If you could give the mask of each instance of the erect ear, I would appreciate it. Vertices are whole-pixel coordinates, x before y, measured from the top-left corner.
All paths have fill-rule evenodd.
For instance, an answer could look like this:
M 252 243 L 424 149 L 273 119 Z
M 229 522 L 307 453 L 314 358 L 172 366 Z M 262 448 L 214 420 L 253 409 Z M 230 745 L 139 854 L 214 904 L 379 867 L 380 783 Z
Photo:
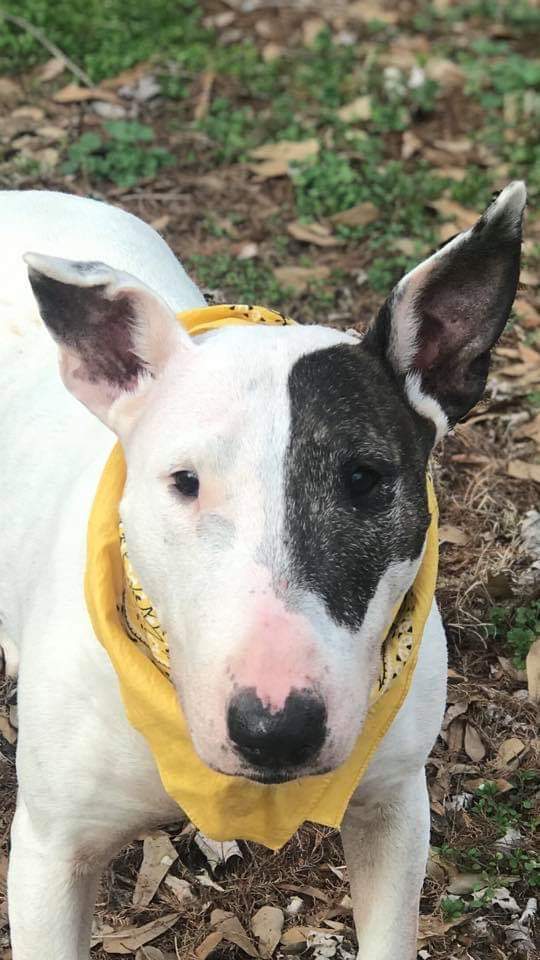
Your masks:
M 522 221 L 526 200 L 525 185 L 517 180 L 505 188 L 471 229 L 457 236 L 444 247 L 405 276 L 394 290 L 366 335 L 364 343 L 369 350 L 383 354 L 403 381 L 409 402 L 422 415 L 434 421 L 437 439 L 466 414 L 482 396 L 488 373 L 490 351 L 502 332 L 510 312 L 519 279 Z
M 28 252 L 24 257 L 29 269 L 29 278 L 44 322 L 60 349 L 60 372 L 67 389 L 109 426 L 116 429 L 117 413 L 124 399 L 129 419 L 135 417 L 138 403 L 152 382 L 160 373 L 173 353 L 181 349 L 194 349 L 190 339 L 182 329 L 168 305 L 156 294 L 137 279 L 99 262 L 75 262 Z

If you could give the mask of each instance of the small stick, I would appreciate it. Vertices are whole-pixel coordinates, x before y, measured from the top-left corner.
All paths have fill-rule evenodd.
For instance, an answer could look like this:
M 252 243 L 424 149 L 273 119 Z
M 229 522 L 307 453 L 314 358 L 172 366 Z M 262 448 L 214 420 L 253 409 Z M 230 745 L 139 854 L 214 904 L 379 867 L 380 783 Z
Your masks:
M 50 53 L 55 57 L 63 60 L 67 68 L 85 85 L 89 87 L 93 86 L 91 79 L 82 69 L 69 58 L 66 55 L 61 49 L 48 39 L 42 31 L 24 18 L 10 13 L 0 7 L 0 18 L 12 23 L 28 33 L 32 36 Z

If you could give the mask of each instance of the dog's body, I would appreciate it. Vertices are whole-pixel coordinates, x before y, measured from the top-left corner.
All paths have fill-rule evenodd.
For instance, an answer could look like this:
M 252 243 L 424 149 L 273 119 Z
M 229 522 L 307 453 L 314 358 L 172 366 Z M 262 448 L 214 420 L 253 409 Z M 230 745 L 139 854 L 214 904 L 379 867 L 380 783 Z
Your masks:
M 110 857 L 142 829 L 180 819 L 181 811 L 165 792 L 147 744 L 126 720 L 115 674 L 90 625 L 83 592 L 87 521 L 98 482 L 117 432 L 126 450 L 128 478 L 123 517 L 129 546 L 172 635 L 184 636 L 172 598 L 158 593 L 160 580 L 145 563 L 145 549 L 152 553 L 153 528 L 141 529 L 136 500 L 144 502 L 148 437 L 187 429 L 172 394 L 184 371 L 166 379 L 177 352 L 191 348 L 181 340 L 168 347 L 169 328 L 160 328 L 159 345 L 143 345 L 154 376 L 145 379 L 143 413 L 132 381 L 125 407 L 120 373 L 108 379 L 103 368 L 91 370 L 88 355 L 49 318 L 64 309 L 63 292 L 75 290 L 74 312 L 85 314 L 85 297 L 106 296 L 107 303 L 129 301 L 130 322 L 149 294 L 123 273 L 133 274 L 162 296 L 165 305 L 152 300 L 152 316 L 201 306 L 203 298 L 156 233 L 136 219 L 110 207 L 58 194 L 0 194 L 0 215 L 5 241 L 0 269 L 0 407 L 4 432 L 0 495 L 3 514 L 0 560 L 0 635 L 9 671 L 19 670 L 18 804 L 13 827 L 9 901 L 14 960 L 87 960 L 92 909 L 99 872 Z M 418 512 L 420 536 L 403 539 L 394 554 L 377 533 L 382 566 L 360 612 L 354 607 L 357 585 L 345 604 L 337 586 L 329 597 L 299 554 L 302 540 L 287 512 L 295 505 L 294 482 L 295 432 L 294 390 L 304 359 L 348 356 L 362 348 L 349 335 L 317 327 L 221 332 L 196 347 L 204 369 L 189 373 L 187 390 L 196 407 L 199 385 L 214 376 L 220 381 L 216 407 L 239 404 L 232 431 L 246 432 L 246 448 L 229 444 L 212 476 L 214 484 L 227 457 L 233 476 L 227 498 L 210 503 L 211 518 L 222 512 L 222 527 L 201 535 L 202 499 L 197 527 L 203 566 L 215 563 L 217 580 L 208 584 L 210 604 L 223 589 L 223 645 L 248 664 L 236 685 L 257 691 L 268 712 L 286 712 L 288 692 L 308 688 L 307 657 L 337 665 L 325 688 L 321 679 L 312 684 L 323 704 L 329 732 L 320 753 L 308 767 L 265 773 L 223 731 L 223 704 L 214 691 L 223 686 L 223 672 L 208 623 L 188 618 L 191 633 L 202 638 L 196 650 L 171 649 L 173 674 L 198 751 L 209 764 L 256 779 L 284 779 L 336 766 L 345 758 L 365 714 L 367 693 L 377 668 L 379 633 L 396 598 L 411 585 L 421 556 L 426 523 L 420 484 L 402 476 L 396 522 L 400 532 Z M 410 960 L 415 954 L 417 911 L 427 852 L 430 817 L 423 766 L 439 729 L 444 704 L 446 657 L 443 627 L 435 603 L 426 626 L 412 687 L 349 806 L 342 829 L 353 894 L 360 960 Z M 415 378 L 395 390 L 395 403 L 409 406 L 399 427 L 406 440 L 400 461 L 409 453 L 421 478 L 435 434 L 458 417 L 450 399 L 428 396 Z M 42 258 L 30 261 L 42 315 L 61 347 L 63 381 L 106 425 L 92 415 L 62 386 L 50 335 L 40 320 L 21 256 L 28 250 L 79 261 L 105 261 L 121 275 L 94 265 L 84 271 Z M 268 627 L 284 637 L 281 660 L 293 645 L 291 677 L 280 701 L 283 675 L 275 676 L 255 638 Z M 229 596 L 243 563 L 264 611 L 247 609 L 246 626 Z M 510 187 L 503 212 L 487 215 L 515 240 L 524 198 Z M 152 491 L 161 550 L 172 522 L 156 488 Z M 404 335 L 398 328 L 391 337 L 392 365 L 406 374 Z M 220 566 L 225 519 L 242 548 L 228 545 L 231 582 Z M 257 428 L 271 407 L 277 408 L 270 447 L 257 439 Z M 217 676 L 205 688 L 207 709 L 199 716 L 196 698 L 210 661 Z M 239 485 L 249 502 L 248 523 L 230 504 Z M 359 506 L 368 539 L 379 514 Z M 315 473 L 300 497 L 316 499 L 321 479 Z M 349 530 L 335 562 L 338 571 L 347 558 Z M 402 285 L 392 307 L 396 316 L 408 296 Z M 278 566 L 287 578 L 267 580 L 261 572 Z M 249 664 L 251 635 L 254 662 L 263 657 L 259 673 Z M 166 555 L 167 572 L 185 561 Z M 257 486 L 249 486 L 255 449 Z M 284 542 L 296 561 L 283 565 Z M 501 308 L 505 321 L 515 286 Z M 187 525 L 173 540 L 190 539 Z M 274 494 L 263 485 L 270 470 Z M 270 512 L 264 497 L 277 498 Z

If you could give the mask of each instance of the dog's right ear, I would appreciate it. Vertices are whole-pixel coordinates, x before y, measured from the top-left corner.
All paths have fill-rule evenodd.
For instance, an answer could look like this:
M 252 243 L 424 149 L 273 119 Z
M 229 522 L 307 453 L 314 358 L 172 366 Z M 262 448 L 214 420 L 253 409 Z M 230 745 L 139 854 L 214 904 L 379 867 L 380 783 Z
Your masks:
M 517 288 L 520 264 L 522 221 L 526 200 L 525 185 L 517 180 L 506 187 L 472 228 L 454 238 L 444 247 L 405 276 L 391 294 L 364 338 L 364 346 L 388 362 L 402 383 L 409 403 L 421 415 L 433 421 L 436 440 L 466 414 L 482 396 L 488 373 L 490 352 L 503 330 L 508 318 Z
M 133 420 L 148 388 L 159 375 L 172 355 L 180 349 L 194 350 L 194 344 L 177 321 L 173 312 L 161 298 L 137 279 L 99 262 L 75 262 L 28 252 L 25 257 L 29 270 L 29 279 L 44 322 L 60 349 L 60 371 L 66 387 L 96 415 L 117 432 L 120 421 L 127 421 L 118 413 L 130 411 L 127 419 Z M 130 398 L 129 404 L 119 402 Z

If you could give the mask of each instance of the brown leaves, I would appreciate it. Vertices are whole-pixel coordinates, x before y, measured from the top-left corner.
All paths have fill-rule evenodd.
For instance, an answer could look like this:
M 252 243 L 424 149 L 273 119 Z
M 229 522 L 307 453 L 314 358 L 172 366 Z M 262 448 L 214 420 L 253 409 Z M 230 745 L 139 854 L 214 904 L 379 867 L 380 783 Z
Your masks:
M 535 703 L 540 703 L 540 636 L 534 642 L 530 648 L 526 658 L 526 665 L 527 679 L 529 698 Z
M 540 484 L 540 464 L 535 464 L 520 460 L 512 460 L 508 463 L 507 470 L 508 475 L 514 478 L 521 480 L 533 481 Z
M 258 163 L 251 163 L 249 167 L 257 176 L 260 180 L 289 175 L 291 162 L 300 162 L 317 155 L 320 149 L 319 143 L 315 138 L 302 141 L 281 141 L 276 143 L 263 145 L 251 151 L 250 156 Z
M 103 948 L 106 953 L 124 955 L 133 953 L 165 932 L 173 926 L 179 917 L 179 913 L 168 913 L 161 917 L 140 926 L 134 925 L 129 925 L 104 934 L 102 938 L 97 939 L 103 939 Z
M 370 119 L 372 110 L 371 103 L 371 99 L 369 95 L 363 95 L 340 108 L 337 112 L 340 119 L 347 123 L 353 123 L 359 121 L 366 121 Z
M 259 957 L 259 953 L 237 917 L 230 912 L 216 909 L 211 913 L 211 926 L 216 929 L 207 936 L 195 951 L 197 960 L 205 960 L 217 947 L 223 941 L 233 943 L 249 956 L 255 958 Z
M 516 737 L 512 737 L 503 741 L 498 750 L 496 760 L 499 767 L 506 767 L 525 750 L 525 745 L 522 740 Z
M 143 861 L 138 875 L 133 897 L 133 904 L 140 907 L 148 905 L 153 898 L 160 884 L 177 858 L 178 855 L 167 834 L 161 830 L 146 837 L 143 843 Z
M 324 266 L 312 267 L 283 266 L 274 269 L 274 275 L 280 284 L 285 288 L 290 288 L 299 293 L 305 291 L 311 283 L 320 280 L 326 279 L 330 273 L 330 269 Z
M 464 531 L 454 526 L 442 524 L 439 528 L 439 544 L 448 543 L 463 546 L 469 541 L 469 535 Z
M 475 727 L 468 722 L 465 727 L 464 744 L 465 751 L 470 759 L 475 762 L 479 762 L 485 758 L 486 750 L 480 735 Z
M 320 223 L 304 224 L 294 221 L 288 224 L 287 231 L 291 236 L 300 241 L 313 244 L 322 247 L 334 247 L 345 243 L 341 238 L 336 237 L 328 227 Z
M 333 223 L 352 227 L 368 225 L 376 220 L 380 216 L 378 208 L 372 202 L 366 201 L 335 214 L 330 218 Z
M 56 103 L 65 104 L 81 103 L 86 101 L 97 100 L 108 101 L 114 103 L 118 102 L 117 96 L 112 92 L 101 87 L 84 87 L 74 83 L 70 83 L 55 93 L 52 98 Z
M 258 941 L 260 956 L 268 960 L 273 954 L 280 941 L 284 923 L 284 915 L 282 910 L 276 907 L 270 906 L 263 906 L 254 915 L 251 922 L 251 927 L 254 934 Z

